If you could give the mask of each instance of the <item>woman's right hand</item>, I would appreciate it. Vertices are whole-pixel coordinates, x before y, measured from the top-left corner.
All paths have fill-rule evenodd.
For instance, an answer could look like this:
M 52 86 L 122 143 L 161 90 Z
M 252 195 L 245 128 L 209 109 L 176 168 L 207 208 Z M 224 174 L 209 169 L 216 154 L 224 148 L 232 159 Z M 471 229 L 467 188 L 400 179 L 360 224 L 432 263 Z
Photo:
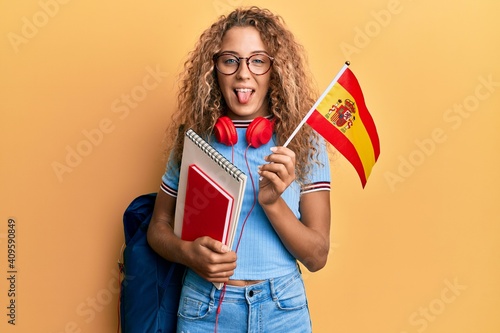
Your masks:
M 188 241 L 184 241 L 175 235 L 173 230 L 176 198 L 167 194 L 162 191 L 158 191 L 153 214 L 148 230 L 148 243 L 158 254 L 167 260 L 180 263 L 192 269 L 202 277 L 211 282 L 218 283 L 226 283 L 234 273 L 236 266 L 236 253 L 220 242 L 210 237 L 201 237 L 192 242 Z
M 227 246 L 216 240 L 210 237 L 206 236 L 205 237 L 201 237 L 192 242 L 187 243 L 187 248 L 185 253 L 188 258 L 189 264 L 187 265 L 199 275 L 210 282 L 217 283 L 226 283 L 233 274 L 236 267 L 237 256 L 235 252 L 230 250 Z

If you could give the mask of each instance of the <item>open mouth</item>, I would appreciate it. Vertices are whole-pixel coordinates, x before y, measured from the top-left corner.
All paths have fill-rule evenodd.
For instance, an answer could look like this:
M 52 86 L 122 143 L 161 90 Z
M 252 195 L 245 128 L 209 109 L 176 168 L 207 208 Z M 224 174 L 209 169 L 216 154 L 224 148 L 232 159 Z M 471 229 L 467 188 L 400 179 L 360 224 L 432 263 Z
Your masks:
M 254 92 L 254 90 L 249 88 L 239 88 L 234 90 L 240 104 L 247 104 L 251 97 Z

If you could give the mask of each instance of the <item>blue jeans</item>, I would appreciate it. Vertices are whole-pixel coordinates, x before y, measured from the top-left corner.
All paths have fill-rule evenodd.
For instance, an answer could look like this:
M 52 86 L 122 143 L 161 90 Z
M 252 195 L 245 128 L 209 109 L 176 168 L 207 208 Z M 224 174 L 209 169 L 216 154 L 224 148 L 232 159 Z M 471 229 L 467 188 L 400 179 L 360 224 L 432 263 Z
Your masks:
M 251 333 L 278 333 L 282 332 L 291 333 L 303 333 L 312 332 L 310 318 L 304 285 L 299 271 L 289 275 L 264 281 L 260 283 L 243 287 L 227 286 L 219 314 L 217 328 L 217 333 L 236 333 L 240 332 Z M 201 333 L 214 332 L 216 320 L 216 314 L 222 289 L 218 290 L 209 282 L 200 277 L 189 269 L 185 275 L 180 301 L 178 315 L 177 333 Z

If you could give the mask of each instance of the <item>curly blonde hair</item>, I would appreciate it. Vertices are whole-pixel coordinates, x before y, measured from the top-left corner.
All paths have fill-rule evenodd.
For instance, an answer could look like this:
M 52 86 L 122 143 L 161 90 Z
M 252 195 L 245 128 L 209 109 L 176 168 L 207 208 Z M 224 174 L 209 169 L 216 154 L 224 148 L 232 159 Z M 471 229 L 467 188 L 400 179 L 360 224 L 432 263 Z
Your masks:
M 181 160 L 184 136 L 184 131 L 190 128 L 203 137 L 208 137 L 212 132 L 217 119 L 225 113 L 226 105 L 217 80 L 217 74 L 214 68 L 213 56 L 218 53 L 225 33 L 233 27 L 243 27 L 250 26 L 256 28 L 274 61 L 271 71 L 269 94 L 269 111 L 276 121 L 274 127 L 278 146 L 286 141 L 314 103 L 317 93 L 306 65 L 307 61 L 304 48 L 296 41 L 294 36 L 286 27 L 283 19 L 264 8 L 254 7 L 237 9 L 226 16 L 221 16 L 211 27 L 204 31 L 184 65 L 185 70 L 180 75 L 177 111 L 173 114 L 166 138 L 167 150 L 179 164 Z M 310 169 L 310 159 L 315 160 L 316 151 L 313 143 L 318 137 L 308 126 L 303 126 L 288 146 L 296 155 L 296 175 L 299 181 L 303 181 Z

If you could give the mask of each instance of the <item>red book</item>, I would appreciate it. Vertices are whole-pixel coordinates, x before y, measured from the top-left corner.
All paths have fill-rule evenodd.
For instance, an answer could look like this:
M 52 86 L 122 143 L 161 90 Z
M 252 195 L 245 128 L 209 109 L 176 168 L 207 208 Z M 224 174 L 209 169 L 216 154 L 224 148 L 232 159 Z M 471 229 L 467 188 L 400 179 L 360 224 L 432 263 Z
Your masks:
M 209 236 L 226 244 L 228 239 L 233 203 L 233 197 L 200 169 L 196 164 L 192 164 L 188 167 L 185 202 L 181 236 L 182 240 L 192 241 L 203 236 Z

